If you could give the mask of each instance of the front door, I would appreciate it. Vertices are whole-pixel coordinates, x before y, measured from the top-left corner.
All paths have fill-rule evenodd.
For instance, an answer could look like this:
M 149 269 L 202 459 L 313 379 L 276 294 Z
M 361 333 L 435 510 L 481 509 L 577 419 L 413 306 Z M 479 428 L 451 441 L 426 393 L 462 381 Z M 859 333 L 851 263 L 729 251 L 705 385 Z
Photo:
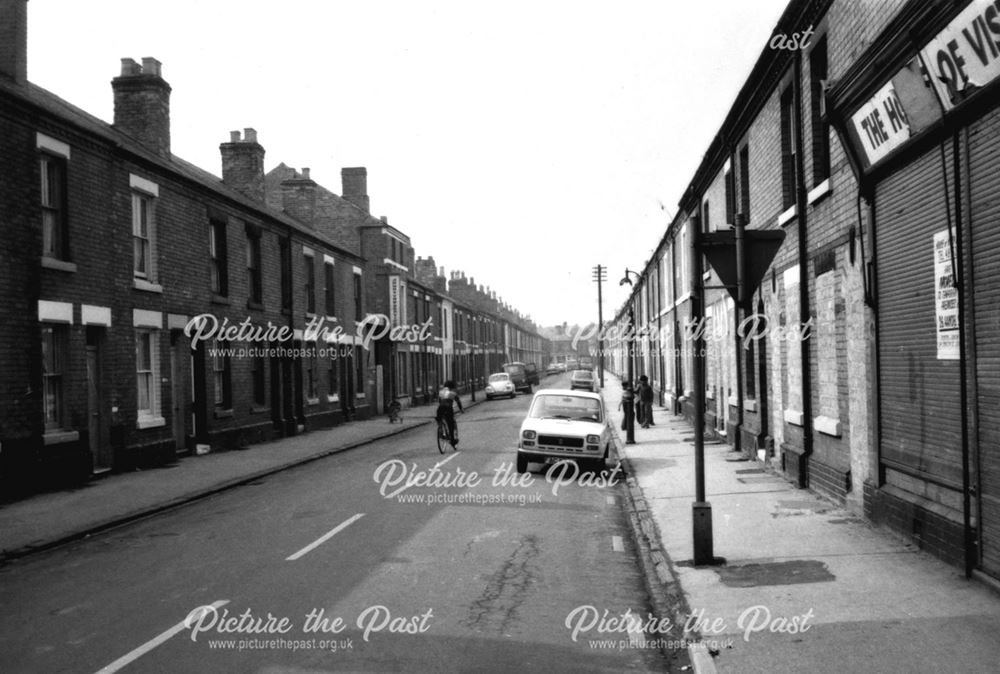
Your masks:
M 180 331 L 173 331 L 171 335 L 170 370 L 172 413 L 171 417 L 172 433 L 176 451 L 183 452 L 188 449 L 187 443 L 186 422 L 188 405 L 186 394 L 188 390 L 184 381 L 184 365 L 190 359 L 185 357 L 187 350 L 183 344 Z
M 86 350 L 86 357 L 88 388 L 88 426 L 89 446 L 92 456 L 94 473 L 106 472 L 112 468 L 112 453 L 110 445 L 106 440 L 104 431 L 103 394 L 100 380 L 101 376 L 100 349 L 98 338 L 95 332 L 93 337 L 88 339 Z

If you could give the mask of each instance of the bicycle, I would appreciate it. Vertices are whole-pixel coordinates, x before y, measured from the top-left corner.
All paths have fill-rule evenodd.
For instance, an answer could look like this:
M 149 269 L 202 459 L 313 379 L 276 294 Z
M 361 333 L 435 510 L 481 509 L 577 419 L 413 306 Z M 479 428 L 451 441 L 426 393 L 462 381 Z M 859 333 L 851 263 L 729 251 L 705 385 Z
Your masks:
M 388 406 L 387 413 L 389 424 L 397 422 L 402 423 L 403 421 L 401 414 L 401 405 L 398 400 L 393 399 Z
M 445 419 L 437 419 L 437 431 L 436 436 L 437 446 L 440 453 L 445 454 L 445 445 L 450 445 L 453 451 L 457 451 L 455 440 L 449 432 L 448 424 Z

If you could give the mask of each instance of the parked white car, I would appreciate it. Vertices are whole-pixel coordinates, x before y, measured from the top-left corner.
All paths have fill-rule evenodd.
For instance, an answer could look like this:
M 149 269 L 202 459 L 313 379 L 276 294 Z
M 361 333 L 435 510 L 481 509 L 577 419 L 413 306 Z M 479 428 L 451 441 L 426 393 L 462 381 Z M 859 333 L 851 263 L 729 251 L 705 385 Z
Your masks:
M 527 415 L 521 426 L 517 454 L 517 472 L 522 473 L 527 471 L 529 462 L 553 463 L 565 459 L 573 459 L 596 471 L 603 470 L 611 445 L 611 431 L 604 403 L 598 393 L 560 389 L 546 389 L 535 393 Z
M 511 379 L 510 375 L 506 373 L 496 373 L 489 376 L 485 390 L 487 399 L 491 400 L 496 397 L 503 396 L 507 396 L 514 398 L 516 394 L 514 382 Z

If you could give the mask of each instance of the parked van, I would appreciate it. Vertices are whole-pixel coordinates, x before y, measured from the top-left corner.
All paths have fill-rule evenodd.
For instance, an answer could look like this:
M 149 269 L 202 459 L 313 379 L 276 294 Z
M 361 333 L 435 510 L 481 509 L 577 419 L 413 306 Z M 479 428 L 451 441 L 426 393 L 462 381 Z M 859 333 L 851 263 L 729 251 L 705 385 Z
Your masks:
M 526 376 L 529 384 L 536 385 L 540 385 L 540 379 L 537 367 L 535 363 L 526 363 L 525 368 Z
M 528 393 L 532 393 L 532 385 L 529 379 L 525 363 L 519 362 L 512 362 L 502 365 L 503 371 L 507 373 L 514 384 L 515 390 L 520 391 L 524 391 Z

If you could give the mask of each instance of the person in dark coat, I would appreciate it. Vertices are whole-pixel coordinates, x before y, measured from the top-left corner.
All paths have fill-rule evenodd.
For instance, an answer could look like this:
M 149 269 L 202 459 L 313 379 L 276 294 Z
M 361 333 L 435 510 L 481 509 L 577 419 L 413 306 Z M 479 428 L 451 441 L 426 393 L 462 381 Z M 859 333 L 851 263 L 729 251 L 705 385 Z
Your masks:
M 638 399 L 641 418 L 639 420 L 643 428 L 649 428 L 653 423 L 653 417 L 652 407 L 654 396 L 654 392 L 650 384 L 646 375 L 641 375 L 638 393 Z

